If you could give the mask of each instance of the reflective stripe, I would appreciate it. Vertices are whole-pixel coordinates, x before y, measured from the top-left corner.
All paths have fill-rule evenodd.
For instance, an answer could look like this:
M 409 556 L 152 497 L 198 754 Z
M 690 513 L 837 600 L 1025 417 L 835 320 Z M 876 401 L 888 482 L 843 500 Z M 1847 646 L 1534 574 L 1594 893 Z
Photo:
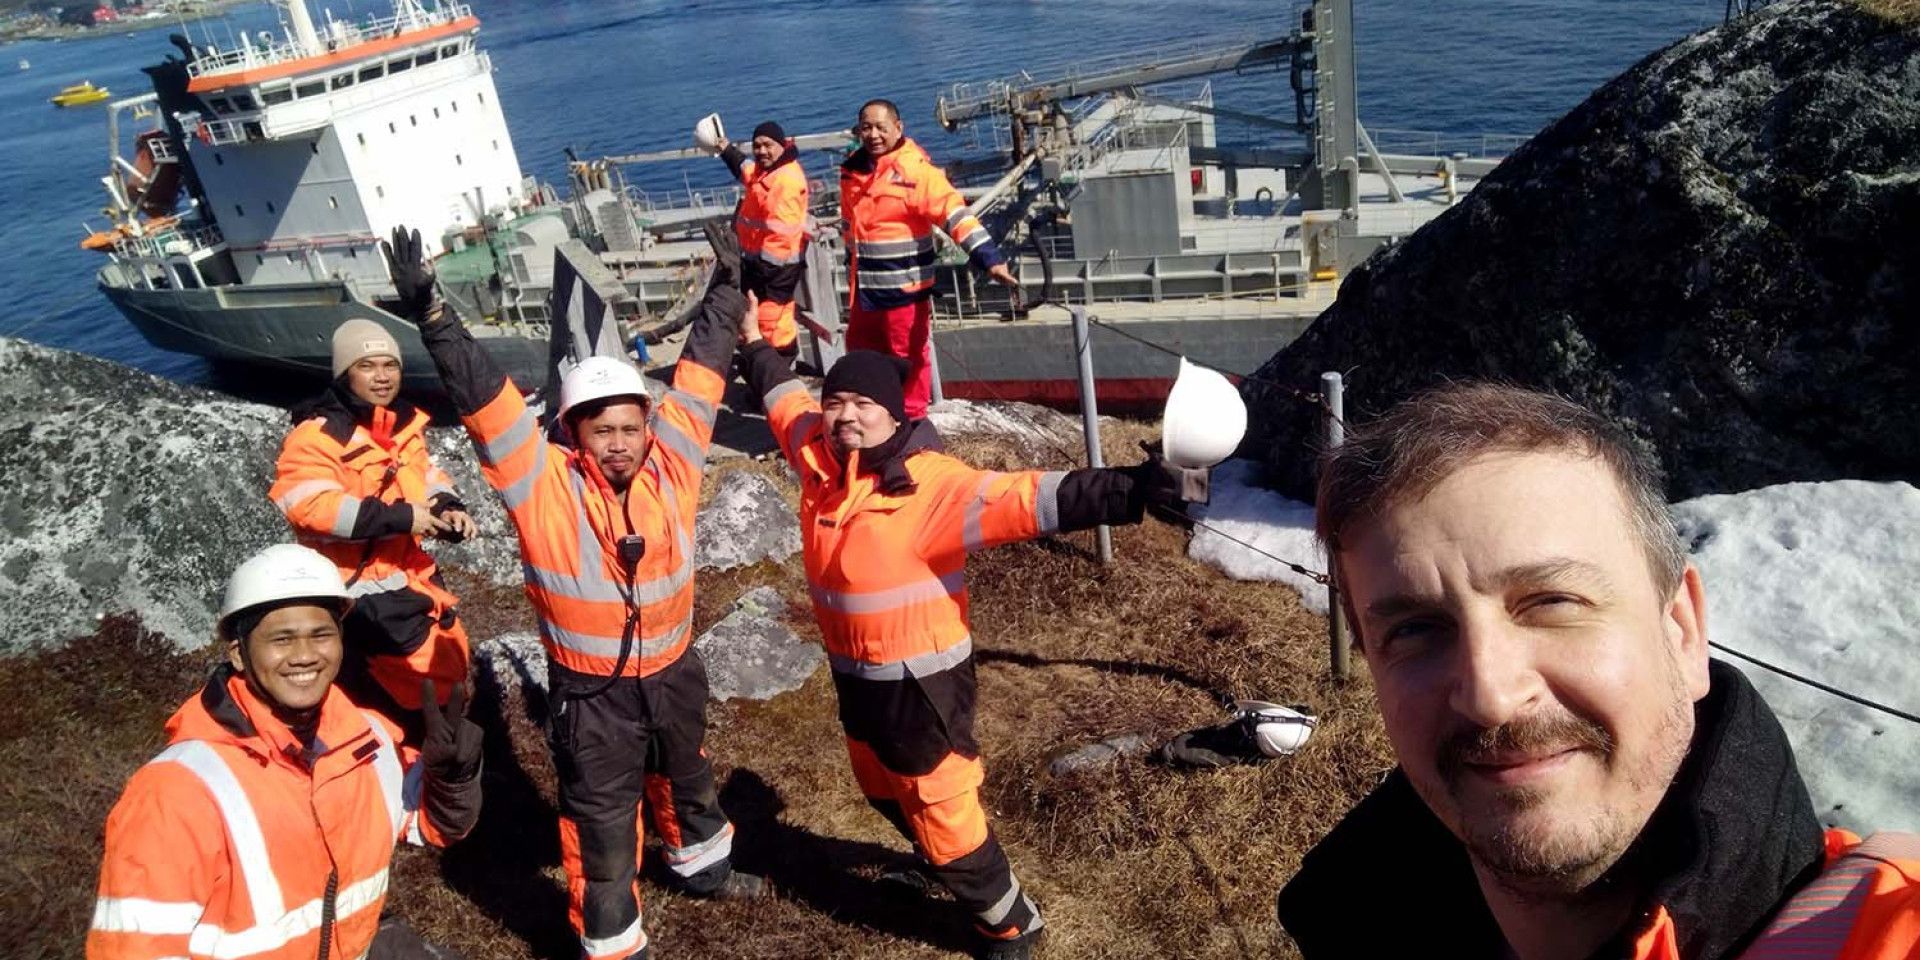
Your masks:
M 1017 878 L 1009 874 L 1010 885 L 1006 893 L 993 904 L 975 915 L 988 927 L 998 927 L 1003 925 L 1014 907 L 1022 897 L 1022 888 Z
M 840 613 L 851 614 L 874 614 L 894 610 L 911 604 L 950 597 L 964 590 L 965 576 L 963 569 L 948 574 L 883 590 L 866 592 L 844 592 L 834 591 L 809 583 L 810 594 L 817 605 Z
M 647 946 L 647 938 L 643 929 L 641 916 L 637 915 L 634 921 L 625 929 L 611 937 L 593 938 L 582 934 L 581 941 L 583 951 L 588 960 L 598 960 L 603 957 L 626 958 Z
M 1798 893 L 1782 908 L 1759 938 L 1740 956 L 1740 960 L 1803 960 L 1838 957 L 1851 936 L 1863 904 L 1873 888 L 1881 865 L 1895 860 L 1920 858 L 1920 837 L 1911 834 L 1881 833 L 1871 836 L 1835 861 L 1826 871 Z
M 543 466 L 537 462 L 521 477 L 498 491 L 505 507 L 510 511 L 517 510 L 529 500 L 533 493 L 538 476 Z
M 285 905 L 256 814 L 238 779 L 210 745 L 202 741 L 188 740 L 170 746 L 156 757 L 154 763 L 168 762 L 177 763 L 192 772 L 211 793 L 221 813 L 233 854 L 238 861 L 248 890 L 252 914 L 257 920 L 280 917 L 285 911 Z
M 874 288 L 895 289 L 933 280 L 936 274 L 934 266 L 930 265 L 905 269 L 887 270 L 858 270 L 857 281 L 863 288 Z
M 983 227 L 976 225 L 973 229 L 969 230 L 958 239 L 959 244 L 970 255 L 990 241 L 991 237 Z
M 804 249 L 787 256 L 770 255 L 763 247 L 745 252 L 747 255 L 764 263 L 775 266 L 787 266 L 803 262 L 806 255 Z
M 657 440 L 689 464 L 696 468 L 704 466 L 706 457 L 704 448 L 691 437 L 672 423 L 662 420 L 655 424 L 654 433 Z
M 666 849 L 665 854 L 671 871 L 682 877 L 691 877 L 701 871 L 730 858 L 734 827 L 728 822 L 719 833 L 709 839 L 684 847 Z
M 523 409 L 521 413 L 507 429 L 494 438 L 477 445 L 477 452 L 487 464 L 496 466 L 524 445 L 534 434 L 536 427 L 534 418 L 530 410 Z
M 192 902 L 167 902 L 138 898 L 119 898 L 99 897 L 96 902 L 91 928 L 102 933 L 126 933 L 150 935 L 186 935 L 193 931 L 206 909 L 206 905 Z
M 856 256 L 863 258 L 891 258 L 908 257 L 935 250 L 935 244 L 930 234 L 905 240 L 895 241 L 857 241 L 854 246 Z
M 299 483 L 273 501 L 283 512 L 289 512 L 311 497 L 321 493 L 335 491 L 344 492 L 345 488 L 339 482 L 329 479 L 313 479 Z
M 375 753 L 373 760 L 396 837 L 401 837 L 404 828 L 404 839 L 416 845 L 425 845 L 425 839 L 420 830 L 418 820 L 423 786 L 424 764 L 416 763 L 411 770 L 403 770 L 399 750 L 377 715 L 369 711 L 362 711 L 381 746 Z
M 348 497 L 343 498 L 338 508 L 331 532 L 335 536 L 343 539 L 350 538 L 358 519 L 362 503 L 361 499 Z
M 965 507 L 963 527 L 963 546 L 966 551 L 971 552 L 983 549 L 986 543 L 982 528 L 987 492 L 990 486 L 1002 476 L 996 472 L 987 472 L 982 478 L 974 494 Z
M 1037 489 L 1035 507 L 1035 516 L 1036 528 L 1039 535 L 1046 535 L 1059 532 L 1059 514 L 1058 493 L 1060 486 L 1066 475 L 1065 471 L 1050 471 L 1042 475 Z
M 768 231 L 784 237 L 798 237 L 804 234 L 803 225 L 776 221 L 763 220 L 755 218 L 736 217 L 736 225 Z
M 275 919 L 242 931 L 230 932 L 208 925 L 199 926 L 189 938 L 189 951 L 194 954 L 214 957 L 218 960 L 236 960 L 275 950 L 318 929 L 323 915 L 323 898 L 315 898 L 284 914 L 275 914 Z M 340 890 L 335 898 L 335 924 L 381 902 L 387 889 L 388 870 L 384 867 L 375 874 Z
M 871 663 L 836 654 L 829 653 L 830 667 L 835 672 L 870 680 L 902 680 L 909 676 L 924 678 L 955 667 L 966 661 L 972 652 L 971 636 L 945 650 L 886 663 Z
M 674 399 L 696 420 L 709 427 L 713 424 L 716 414 L 716 408 L 714 404 L 703 398 L 688 392 L 675 389 L 669 391 L 669 396 Z
M 540 631 L 554 644 L 578 654 L 611 660 L 619 658 L 620 636 L 609 637 L 567 630 L 543 619 Z M 674 648 L 690 631 L 690 620 L 683 620 L 665 634 L 651 638 L 641 637 L 638 652 L 642 658 L 657 657 Z
M 359 580 L 348 588 L 348 597 L 357 599 L 362 597 L 405 589 L 409 585 L 405 571 L 397 571 L 377 580 Z

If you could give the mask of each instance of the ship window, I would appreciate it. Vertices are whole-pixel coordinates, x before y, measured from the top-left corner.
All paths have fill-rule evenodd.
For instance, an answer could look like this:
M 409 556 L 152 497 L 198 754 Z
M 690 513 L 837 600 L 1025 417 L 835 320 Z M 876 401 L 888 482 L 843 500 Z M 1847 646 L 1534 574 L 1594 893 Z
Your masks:
M 450 101 L 450 106 L 452 111 L 457 113 L 459 109 L 457 100 L 453 101 Z
M 418 123 L 417 115 L 410 115 L 409 119 L 412 126 L 417 127 Z
M 448 57 L 455 56 L 460 50 L 460 44 L 453 44 L 441 48 L 441 55 Z
M 224 158 L 220 153 L 216 152 L 213 155 L 217 167 L 218 166 L 224 166 Z
M 435 119 L 439 119 L 441 115 L 439 108 L 437 106 L 433 108 L 433 114 Z
M 383 186 L 376 185 L 376 195 L 380 198 L 384 198 L 385 194 Z
M 299 254 L 294 251 L 290 251 L 286 254 L 288 263 L 297 265 L 300 261 Z
M 264 254 L 256 254 L 256 266 L 264 266 Z
M 245 217 L 244 207 L 236 203 L 235 208 L 236 215 L 240 217 Z
M 339 206 L 337 196 L 329 196 L 329 201 L 330 209 L 338 210 Z
M 264 139 L 264 135 L 261 123 L 250 121 L 242 123 L 243 130 L 248 140 L 255 140 Z
M 483 104 L 486 102 L 485 99 L 484 92 L 477 92 L 477 98 L 479 103 Z
M 325 83 L 320 80 L 295 86 L 295 95 L 303 98 L 321 95 L 325 90 Z
M 274 202 L 268 201 L 265 203 L 267 212 L 271 215 L 277 212 Z
M 388 122 L 389 130 L 390 134 L 397 134 L 397 126 L 395 122 Z
M 375 63 L 359 69 L 358 77 L 359 81 L 364 83 L 382 77 L 385 72 L 385 63 Z
M 318 155 L 319 151 L 318 140 L 310 141 L 310 150 L 313 155 Z
M 257 108 L 251 96 L 244 94 L 237 94 L 232 99 L 235 109 L 241 111 L 251 111 Z
M 420 65 L 428 65 L 438 60 L 439 54 L 437 50 L 430 49 L 420 52 L 416 57 L 416 63 Z
M 391 74 L 402 72 L 411 68 L 412 62 L 410 58 L 402 57 L 390 61 L 388 67 L 388 73 Z
M 461 154 L 455 154 L 456 165 L 463 165 L 463 160 Z
M 175 264 L 174 269 L 182 289 L 199 289 L 201 285 L 198 280 L 197 273 L 191 265 L 183 264 Z
M 267 105 L 272 105 L 286 103 L 293 99 L 293 92 L 289 89 L 284 87 L 277 89 L 262 91 L 262 102 Z
M 364 132 L 358 132 L 356 136 L 358 144 L 364 147 L 366 144 L 366 140 Z
M 499 151 L 499 141 L 495 138 L 492 142 L 492 147 L 495 151 Z
M 208 100 L 208 105 L 217 113 L 226 113 L 231 112 L 231 105 L 226 98 L 212 98 Z
M 332 89 L 338 90 L 352 85 L 355 81 L 353 73 L 342 73 L 333 76 L 330 80 L 330 85 Z

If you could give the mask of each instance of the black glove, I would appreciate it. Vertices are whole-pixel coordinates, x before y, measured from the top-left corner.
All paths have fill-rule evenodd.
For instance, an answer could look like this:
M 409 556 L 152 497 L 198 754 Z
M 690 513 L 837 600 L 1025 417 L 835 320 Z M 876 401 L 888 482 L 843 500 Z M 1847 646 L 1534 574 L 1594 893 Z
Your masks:
M 1192 503 L 1204 504 L 1208 502 L 1210 472 L 1205 469 L 1183 468 L 1164 461 L 1158 444 L 1143 441 L 1141 445 L 1148 458 L 1141 463 L 1117 469 L 1129 476 L 1133 482 L 1129 495 L 1130 507 L 1137 504 L 1142 511 L 1152 507 L 1164 519 L 1183 519 L 1186 505 Z
M 381 248 L 387 260 L 397 296 L 386 304 L 390 311 L 417 324 L 424 323 L 428 318 L 435 296 L 435 276 L 432 267 L 425 261 L 420 233 L 402 226 L 393 228 L 391 241 L 382 241 Z
M 481 767 L 483 730 L 466 717 L 467 693 L 465 683 L 455 683 L 444 709 L 438 704 L 434 682 L 427 678 L 422 685 L 422 710 L 424 717 L 424 734 L 420 749 L 421 757 L 431 780 L 446 784 L 463 783 L 473 778 Z

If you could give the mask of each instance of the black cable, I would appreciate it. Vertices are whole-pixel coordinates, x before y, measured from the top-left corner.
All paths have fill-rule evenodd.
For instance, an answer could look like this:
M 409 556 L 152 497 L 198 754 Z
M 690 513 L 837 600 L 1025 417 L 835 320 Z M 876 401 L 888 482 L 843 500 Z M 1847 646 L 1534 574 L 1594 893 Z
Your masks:
M 1799 674 L 1756 657 L 1733 649 L 1714 641 L 1709 641 L 1709 646 L 1729 655 L 1748 662 L 1779 675 L 1851 702 L 1920 725 L 1920 716 L 1888 706 Z

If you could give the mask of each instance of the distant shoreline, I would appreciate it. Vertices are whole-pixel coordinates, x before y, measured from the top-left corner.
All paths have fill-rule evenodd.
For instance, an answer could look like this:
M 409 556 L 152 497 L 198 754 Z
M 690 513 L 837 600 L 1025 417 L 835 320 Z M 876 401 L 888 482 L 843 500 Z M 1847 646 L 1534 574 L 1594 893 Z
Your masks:
M 0 33 L 0 42 L 10 42 L 22 40 L 45 40 L 64 41 L 130 33 L 193 22 L 227 13 L 237 8 L 266 2 L 266 0 L 206 0 L 199 8 L 189 14 L 171 14 L 161 17 L 121 19 L 95 26 L 82 26 L 48 23 L 17 30 Z

